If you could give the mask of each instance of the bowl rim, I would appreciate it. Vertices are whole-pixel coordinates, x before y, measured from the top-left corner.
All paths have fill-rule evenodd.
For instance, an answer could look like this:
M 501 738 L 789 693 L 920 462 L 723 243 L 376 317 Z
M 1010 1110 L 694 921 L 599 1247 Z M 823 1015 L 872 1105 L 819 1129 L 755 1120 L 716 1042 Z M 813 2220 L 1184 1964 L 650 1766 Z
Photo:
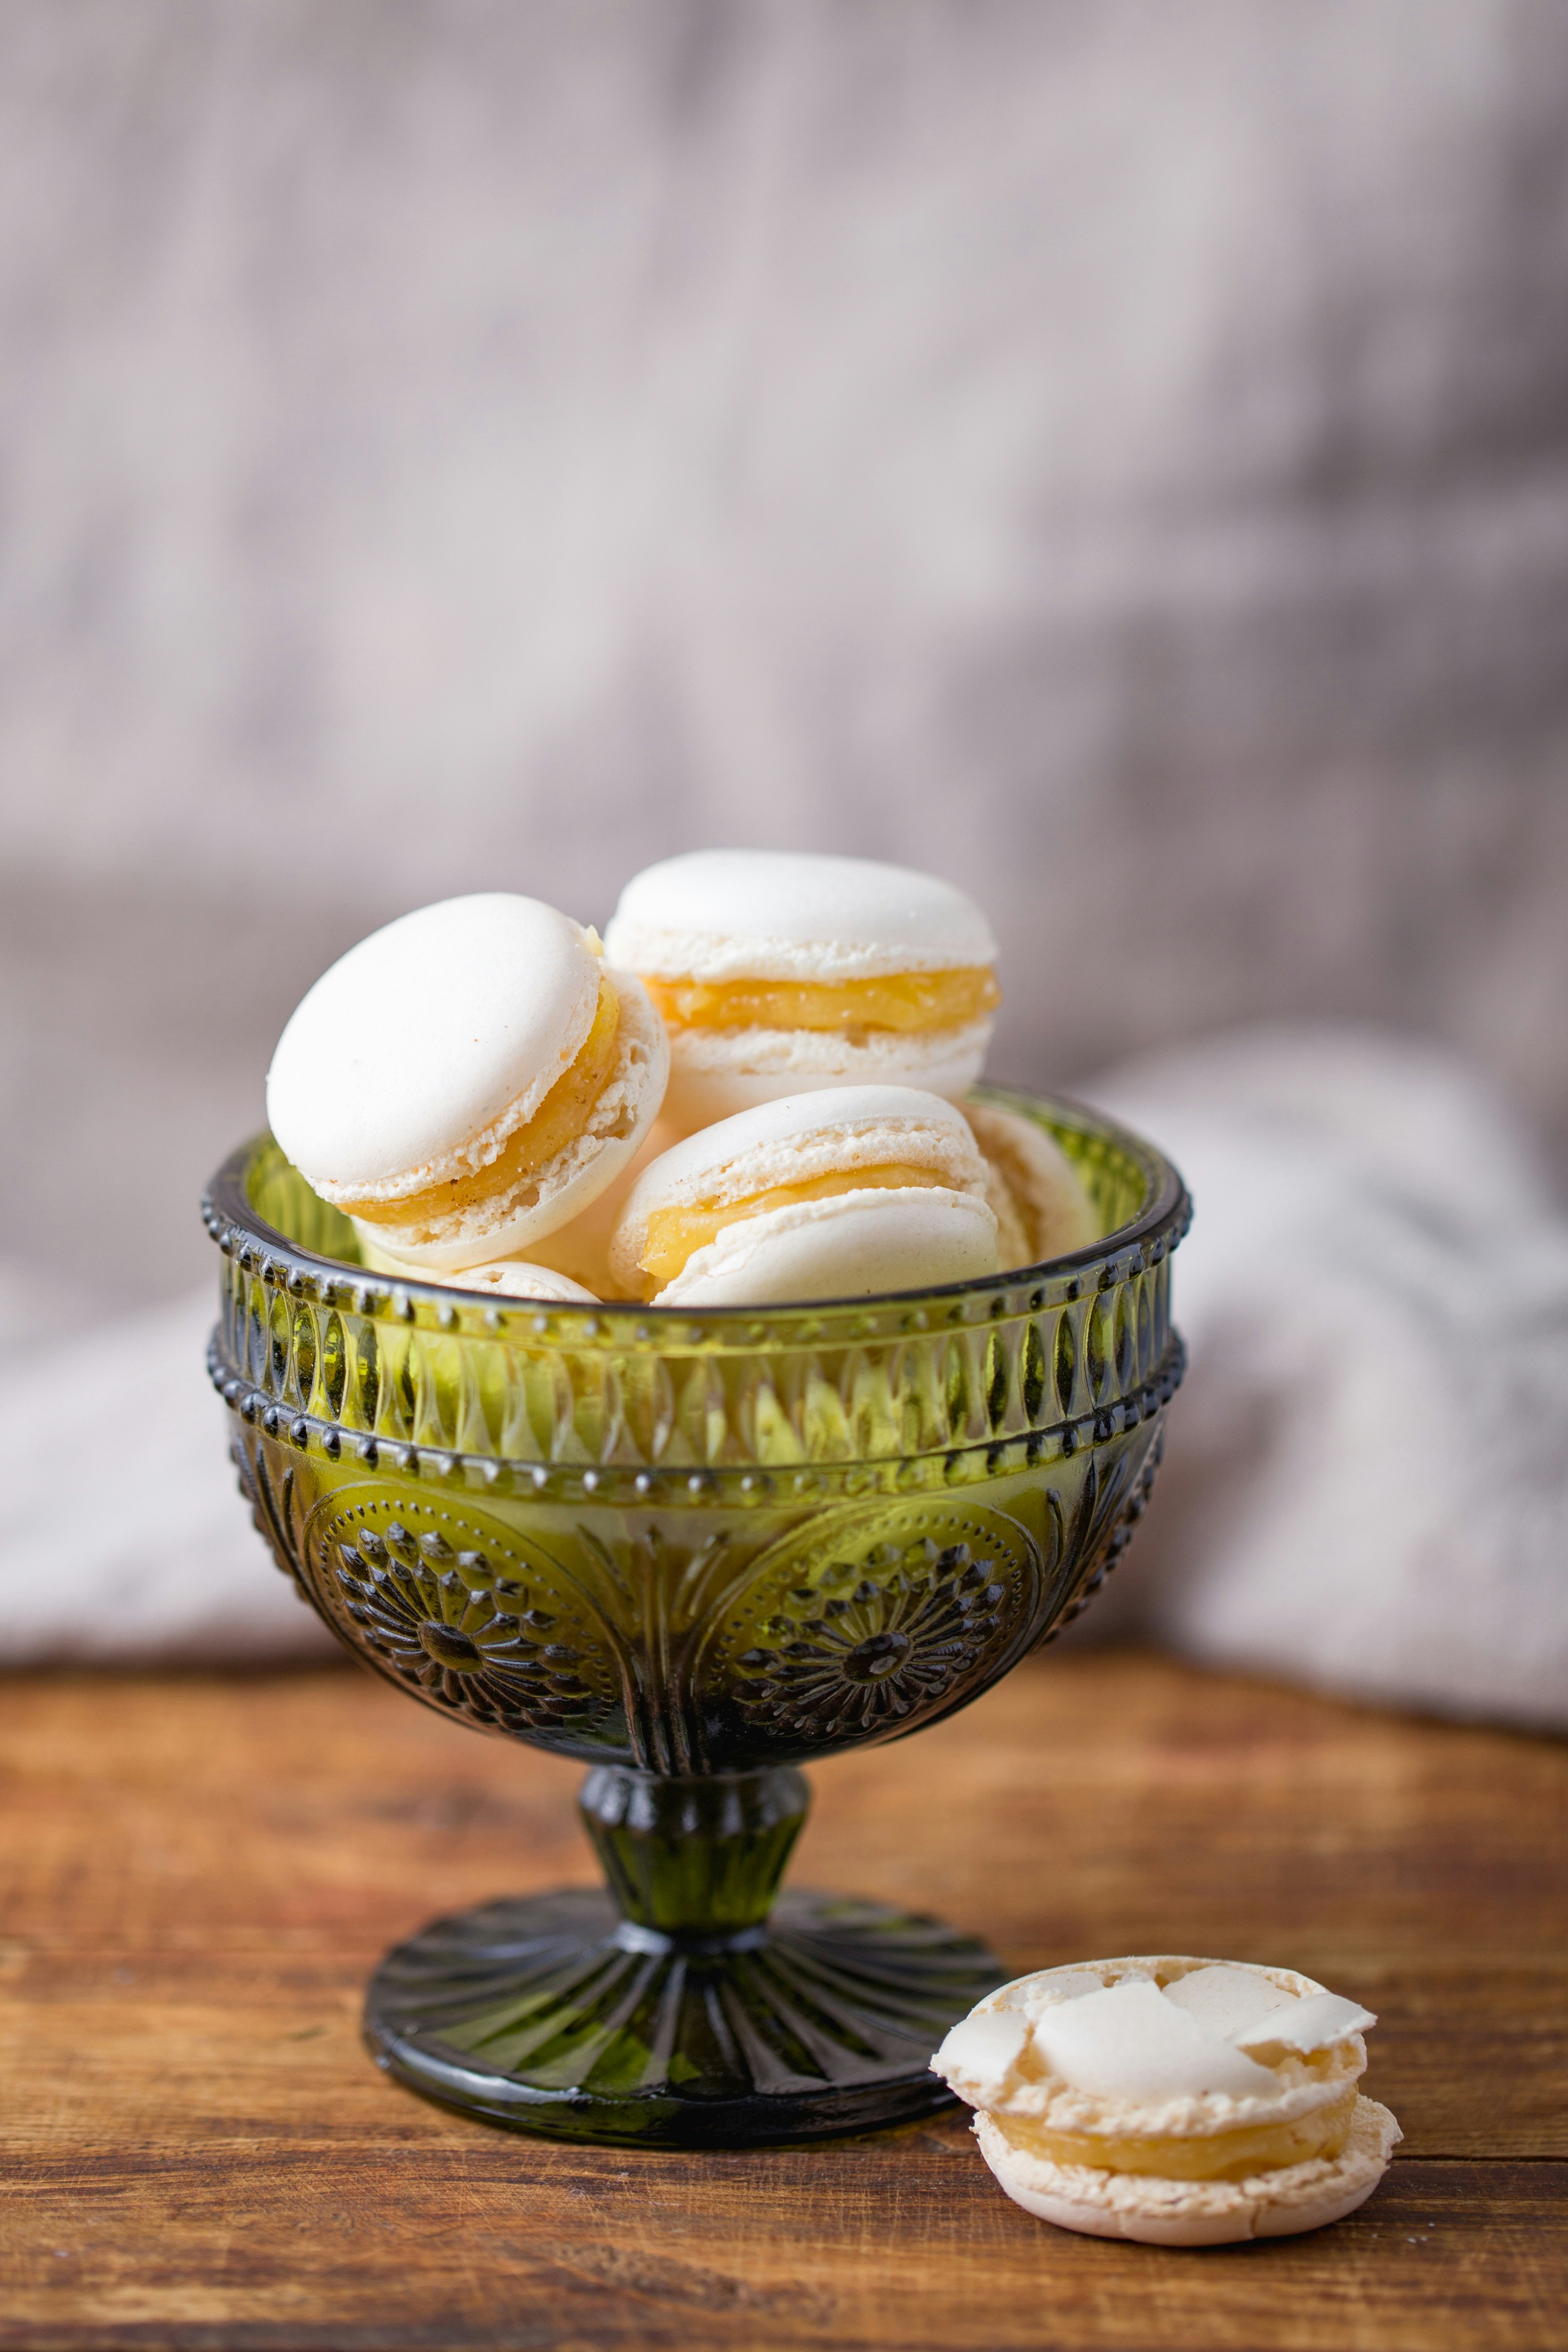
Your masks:
M 1036 1116 L 1043 1110 L 1122 1150 L 1146 1175 L 1145 1200 L 1134 1217 L 1075 1252 L 965 1281 L 902 1291 L 816 1300 L 691 1307 L 616 1300 L 577 1302 L 507 1298 L 425 1277 L 412 1268 L 391 1275 L 323 1255 L 295 1242 L 259 1215 L 246 1195 L 246 1177 L 258 1154 L 277 1139 L 264 1128 L 230 1152 L 208 1183 L 201 1202 L 204 1220 L 220 1247 L 245 1241 L 270 1260 L 275 1273 L 342 1284 L 346 1279 L 374 1292 L 393 1292 L 431 1306 L 532 1314 L 536 1320 L 612 1321 L 669 1329 L 678 1324 L 734 1325 L 855 1317 L 937 1301 L 953 1305 L 1066 1279 L 1076 1292 L 1075 1276 L 1107 1273 L 1113 1262 L 1129 1255 L 1146 1263 L 1176 1247 L 1191 1224 L 1192 1202 L 1180 1172 L 1159 1148 L 1105 1112 L 1063 1094 L 1041 1094 L 998 1083 L 979 1083 L 970 1092 L 979 1105 Z

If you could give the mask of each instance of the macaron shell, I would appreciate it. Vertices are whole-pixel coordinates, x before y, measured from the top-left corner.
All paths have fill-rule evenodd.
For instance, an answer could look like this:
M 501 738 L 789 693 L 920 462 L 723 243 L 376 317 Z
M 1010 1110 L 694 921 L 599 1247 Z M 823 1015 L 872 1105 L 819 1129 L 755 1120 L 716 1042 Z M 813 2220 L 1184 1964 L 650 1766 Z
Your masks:
M 949 1102 L 925 1090 L 879 1085 L 776 1097 L 685 1139 L 648 1169 L 632 1199 L 640 1213 L 659 1205 L 747 1196 L 760 1186 L 787 1181 L 840 1165 L 872 1164 L 867 1153 L 893 1157 L 902 1149 L 917 1149 L 959 1189 L 985 1190 L 985 1165 L 966 1117 Z
M 969 968 L 994 963 L 998 948 L 983 914 L 965 894 L 937 877 L 875 862 L 823 855 L 711 849 L 677 856 L 645 869 L 628 883 L 606 932 L 606 950 L 614 961 L 647 974 L 712 982 L 741 977 L 837 981 L 909 971 Z
M 575 1219 L 627 1168 L 658 1116 L 668 1077 L 667 1035 L 645 989 L 633 974 L 611 971 L 622 1009 L 615 1066 L 584 1130 L 506 1202 L 478 1202 L 437 1230 L 407 1231 L 389 1223 L 374 1226 L 375 1244 L 414 1267 L 457 1269 L 527 1254 L 529 1246 Z
M 903 1187 L 853 1192 L 783 1207 L 733 1224 L 692 1255 L 680 1274 L 656 1296 L 655 1305 L 688 1307 L 779 1304 L 877 1296 L 927 1288 L 993 1276 L 996 1271 L 996 1223 L 988 1204 L 969 1194 L 936 1188 Z
M 530 898 L 494 892 L 439 902 L 400 918 L 350 949 L 308 991 L 282 1032 L 267 1079 L 267 1119 L 282 1150 L 317 1189 L 369 1199 L 401 1185 L 411 1192 L 446 1178 L 455 1153 L 506 1118 L 508 1130 L 530 1117 L 588 1037 L 598 999 L 601 964 L 585 930 L 559 911 Z
M 601 1303 L 598 1294 L 552 1266 L 511 1258 L 457 1270 L 440 1269 L 402 1259 L 380 1247 L 373 1237 L 373 1229 L 361 1223 L 356 1225 L 362 1263 L 367 1270 L 393 1278 L 404 1277 L 515 1298 L 596 1305 Z
M 1197 2096 L 1148 2099 L 1092 2094 L 1046 2073 L 1013 2078 L 1004 2086 L 970 2078 L 962 2064 L 948 2067 L 938 2052 L 936 2066 L 959 2097 L 978 2109 L 1013 2116 L 1054 2129 L 1145 2137 L 1291 2122 L 1331 2103 L 1357 2082 L 1366 2064 L 1365 2043 L 1353 2036 L 1312 2069 L 1286 2066 L 1275 2095 L 1264 2100 L 1218 2094 Z M 1074 1963 L 1066 1968 L 1037 1971 L 1002 1987 L 977 2005 L 973 2016 L 984 2016 L 996 2008 L 1018 2009 L 1031 2018 L 1056 1996 L 1059 1984 L 1093 1978 L 1103 1987 L 1144 1980 L 1166 1983 L 1222 1964 L 1297 2000 L 1322 1994 L 1328 1989 L 1296 1971 L 1260 1963 L 1222 1962 L 1185 1955 L 1136 1955 Z
M 1013 1261 L 1004 1255 L 1004 1266 L 1046 1262 L 1088 1245 L 1100 1236 L 1101 1221 L 1071 1162 L 1056 1139 L 1029 1118 L 989 1104 L 966 1103 L 966 1114 L 993 1177 L 989 1194 L 1004 1234 L 1015 1234 L 1024 1255 Z
M 595 1292 L 557 1270 L 523 1260 L 511 1259 L 431 1276 L 447 1286 L 517 1301 L 596 1306 L 601 1302 Z
M 981 1075 L 993 1025 L 988 1019 L 950 1029 L 924 1033 L 866 1032 L 852 1039 L 838 1033 L 799 1030 L 674 1030 L 671 1037 L 671 1077 L 664 1115 L 684 1134 L 765 1102 L 823 1088 L 885 1085 L 912 1087 L 959 1103 Z
M 986 2113 L 977 2114 L 972 2127 L 985 2160 L 1004 2191 L 1021 2208 L 1060 2227 L 1085 2234 L 1171 2246 L 1202 2246 L 1304 2232 L 1340 2220 L 1364 2203 L 1377 2186 L 1403 2134 L 1388 2108 L 1358 2095 L 1346 2147 L 1337 2158 L 1317 2158 L 1237 2181 L 1175 2179 L 1055 2164 L 1015 2145 Z

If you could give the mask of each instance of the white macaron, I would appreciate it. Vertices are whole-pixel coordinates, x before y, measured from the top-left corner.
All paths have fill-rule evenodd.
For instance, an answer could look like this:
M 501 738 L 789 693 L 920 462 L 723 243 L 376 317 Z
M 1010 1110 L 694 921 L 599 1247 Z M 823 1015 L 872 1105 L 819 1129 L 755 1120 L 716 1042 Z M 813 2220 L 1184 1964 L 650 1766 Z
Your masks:
M 999 1262 L 1003 1271 L 1050 1261 L 1084 1247 L 1101 1236 L 1102 1223 L 1068 1155 L 1049 1132 L 1033 1119 L 990 1104 L 968 1103 L 964 1108 L 988 1169 L 988 1196 L 998 1217 Z
M 635 976 L 605 969 L 593 935 L 539 900 L 498 892 L 440 902 L 397 919 L 349 950 L 309 991 L 283 1031 L 267 1083 L 269 1123 L 280 1147 L 320 1195 L 348 1212 L 368 1243 L 412 1266 L 458 1268 L 511 1255 L 576 1216 L 629 1161 L 659 1111 L 669 1066 L 663 1025 Z
M 595 1306 L 600 1303 L 597 1294 L 552 1267 L 519 1260 L 505 1260 L 481 1266 L 430 1273 L 426 1277 L 451 1287 L 512 1301 Z
M 933 1093 L 898 1087 L 865 1087 L 794 1096 L 754 1107 L 686 1139 L 650 1164 L 633 1188 L 614 1229 L 609 1261 L 618 1288 L 662 1305 L 695 1307 L 779 1303 L 873 1296 L 986 1277 L 997 1272 L 996 1217 L 986 1198 L 986 1168 L 963 1115 Z
M 643 977 L 672 1034 L 672 1073 L 664 1116 L 685 1131 L 758 1103 L 816 1088 L 875 1084 L 907 1085 L 959 1100 L 980 1074 L 997 1006 L 996 942 L 982 914 L 962 892 L 934 877 L 843 856 L 716 849 L 679 856 L 645 869 L 627 885 L 605 936 L 612 960 Z
M 412 1278 L 518 1301 L 596 1305 L 601 1303 L 601 1294 L 552 1264 L 508 1259 L 454 1269 L 408 1262 L 378 1246 L 368 1224 L 357 1228 L 361 1259 L 367 1270 L 394 1278 Z M 541 1246 L 549 1248 L 556 1237 L 551 1235 Z
M 1003 2189 L 1019 2205 L 1061 2227 L 1091 2234 L 1174 2245 L 1216 2244 L 1315 2229 L 1354 2211 L 1375 2189 L 1402 2134 L 1388 2110 L 1358 2091 L 1374 2014 L 1293 1970 L 1183 1956 L 1136 1956 L 1043 1970 L 998 1989 L 948 2033 L 932 2066 L 977 2112 L 974 2128 L 983 2157 Z

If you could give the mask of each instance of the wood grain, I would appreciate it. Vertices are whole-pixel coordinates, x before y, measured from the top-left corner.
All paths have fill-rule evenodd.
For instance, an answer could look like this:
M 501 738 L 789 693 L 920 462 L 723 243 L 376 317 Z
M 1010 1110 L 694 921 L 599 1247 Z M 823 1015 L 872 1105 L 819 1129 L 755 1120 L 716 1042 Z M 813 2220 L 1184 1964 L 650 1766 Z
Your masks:
M 915 1903 L 992 1936 L 1013 1966 L 1145 1948 L 1272 1958 L 1301 1966 L 1380 2011 L 1369 2086 L 1401 2116 L 1406 2145 L 1377 2199 L 1335 2230 L 1274 2245 L 1185 2254 L 1080 2241 L 1030 2221 L 998 2194 L 957 2120 L 810 2150 L 679 2155 L 573 2149 L 492 2131 L 426 2106 L 378 2074 L 357 2041 L 361 1980 L 383 1947 L 433 1914 L 494 1895 L 592 1876 L 572 1815 L 577 1769 L 459 1731 L 347 1667 L 277 1677 L 14 1677 L 0 1685 L 0 2347 L 1367 2347 L 1542 2352 L 1568 2341 L 1568 1750 L 1559 1744 L 1374 1715 L 1135 1656 L 1090 1654 L 1028 1665 L 964 1716 L 911 1743 L 823 1766 L 795 1878 Z

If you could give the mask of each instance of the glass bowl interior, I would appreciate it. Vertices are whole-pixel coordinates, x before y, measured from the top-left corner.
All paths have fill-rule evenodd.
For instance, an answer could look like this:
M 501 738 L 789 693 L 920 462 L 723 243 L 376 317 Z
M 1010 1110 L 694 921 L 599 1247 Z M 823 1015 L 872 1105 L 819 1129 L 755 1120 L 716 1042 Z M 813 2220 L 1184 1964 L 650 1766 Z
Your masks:
M 736 1307 L 692 1311 L 612 1301 L 592 1308 L 542 1308 L 535 1302 L 513 1303 L 515 1320 L 527 1322 L 534 1338 L 580 1336 L 583 1322 L 641 1326 L 654 1348 L 669 1327 L 700 1322 L 706 1330 L 765 1321 L 787 1343 L 790 1325 L 809 1324 L 816 1345 L 839 1327 L 856 1326 L 863 1338 L 867 1313 L 940 1300 L 965 1317 L 965 1300 L 991 1302 L 998 1293 L 1094 1282 L 1103 1270 L 1157 1244 L 1171 1248 L 1185 1230 L 1191 1211 L 1179 1175 L 1155 1147 L 1103 1116 L 1061 1097 L 1036 1097 L 1001 1087 L 980 1087 L 975 1098 L 1029 1118 L 1053 1137 L 1071 1162 L 1095 1212 L 1100 1236 L 1073 1254 L 970 1282 L 883 1297 L 805 1302 L 798 1308 Z M 214 1181 L 207 1197 L 208 1218 L 246 1234 L 259 1249 L 304 1269 L 353 1271 L 377 1289 L 437 1306 L 467 1299 L 495 1330 L 497 1310 L 493 1297 L 463 1291 L 460 1282 L 432 1284 L 413 1273 L 365 1275 L 356 1232 L 349 1217 L 317 1195 L 266 1134 L 236 1150 Z
M 537 1480 L 548 1469 L 581 1471 L 599 1496 L 646 1496 L 649 1479 L 787 1472 L 804 1496 L 812 1468 L 942 1483 L 995 1465 L 995 1448 L 1025 1444 L 1030 1465 L 1146 1421 L 1168 1397 L 1180 1358 L 1169 1315 L 1169 1257 L 1190 1216 L 1181 1179 L 1154 1148 L 1093 1113 L 994 1088 L 986 1098 L 1040 1122 L 1072 1157 L 1106 1229 L 1100 1240 L 1071 1255 L 978 1281 L 920 1292 L 762 1308 L 665 1309 L 635 1304 L 563 1306 L 510 1300 L 362 1267 L 349 1221 L 317 1198 L 267 1136 L 239 1150 L 213 1182 L 205 1214 L 225 1258 L 213 1375 L 233 1406 L 325 1451 L 392 1445 L 410 1470 L 455 1475 L 464 1461 Z

